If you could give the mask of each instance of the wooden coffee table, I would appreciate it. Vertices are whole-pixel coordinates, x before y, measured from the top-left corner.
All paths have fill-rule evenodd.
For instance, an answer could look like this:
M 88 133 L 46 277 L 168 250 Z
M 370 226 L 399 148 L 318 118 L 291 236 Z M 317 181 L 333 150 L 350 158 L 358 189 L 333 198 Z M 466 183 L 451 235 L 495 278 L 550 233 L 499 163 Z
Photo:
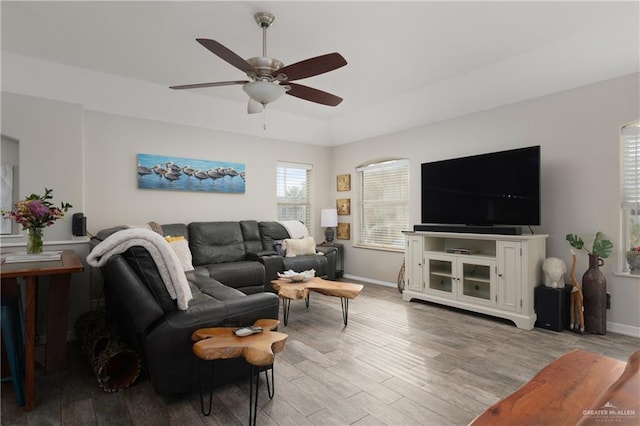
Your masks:
M 306 308 L 308 308 L 310 291 L 314 291 L 329 296 L 340 297 L 341 301 L 344 326 L 348 324 L 348 317 L 349 299 L 355 299 L 363 288 L 363 285 L 344 282 L 325 280 L 319 277 L 315 277 L 307 281 L 301 282 L 294 282 L 284 279 L 273 280 L 271 283 L 274 289 L 278 291 L 278 295 L 283 301 L 283 309 L 284 325 L 287 327 L 291 300 L 296 300 L 305 299 Z
M 197 329 L 192 335 L 194 353 L 198 358 L 198 373 L 200 384 L 200 392 L 201 412 L 206 416 L 211 414 L 214 371 L 213 365 L 211 365 L 208 411 L 204 409 L 202 379 L 200 372 L 200 362 L 243 357 L 252 367 L 250 390 L 249 419 L 250 425 L 256 425 L 259 373 L 263 368 L 267 381 L 268 394 L 271 399 L 275 392 L 275 387 L 273 371 L 273 365 L 275 354 L 282 351 L 288 334 L 271 331 L 279 325 L 280 321 L 271 319 L 260 319 L 253 324 L 262 327 L 264 332 L 243 337 L 239 337 L 233 334 L 234 327 L 218 327 Z M 271 381 L 266 371 L 271 368 Z M 255 394 L 254 391 L 254 378 L 255 380 Z

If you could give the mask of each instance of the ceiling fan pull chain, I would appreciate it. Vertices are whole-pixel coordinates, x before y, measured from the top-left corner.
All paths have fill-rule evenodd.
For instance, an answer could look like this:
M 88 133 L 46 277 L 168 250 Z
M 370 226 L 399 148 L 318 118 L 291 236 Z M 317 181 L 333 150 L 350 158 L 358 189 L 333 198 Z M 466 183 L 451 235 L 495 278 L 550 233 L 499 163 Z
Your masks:
M 263 133 L 263 137 L 266 132 L 267 128 L 266 119 L 266 107 L 262 112 L 262 117 Z

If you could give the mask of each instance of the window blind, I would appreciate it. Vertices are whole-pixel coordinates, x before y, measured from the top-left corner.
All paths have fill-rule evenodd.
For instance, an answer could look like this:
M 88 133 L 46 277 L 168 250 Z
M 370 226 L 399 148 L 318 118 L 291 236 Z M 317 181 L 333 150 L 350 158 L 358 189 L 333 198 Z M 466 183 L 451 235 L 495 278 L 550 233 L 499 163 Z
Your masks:
M 623 128 L 622 133 L 623 142 L 622 153 L 622 206 L 625 208 L 636 209 L 636 212 L 640 207 L 640 129 L 637 125 Z
M 359 245 L 381 248 L 404 249 L 404 237 L 401 231 L 409 229 L 409 160 L 393 160 L 372 164 L 355 170 L 361 174 L 360 209 L 358 240 Z
M 277 211 L 278 220 L 297 220 L 301 221 L 309 228 L 312 219 L 311 214 L 312 210 L 310 201 L 311 199 L 311 179 L 312 165 L 292 163 L 278 162 L 277 169 Z

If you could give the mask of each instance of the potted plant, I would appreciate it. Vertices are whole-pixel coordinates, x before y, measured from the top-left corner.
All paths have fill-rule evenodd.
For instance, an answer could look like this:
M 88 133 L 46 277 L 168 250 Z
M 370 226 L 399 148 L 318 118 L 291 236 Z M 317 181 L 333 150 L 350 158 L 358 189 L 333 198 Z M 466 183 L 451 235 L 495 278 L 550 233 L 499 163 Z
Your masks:
M 613 246 L 612 241 L 603 239 L 603 233 L 600 231 L 596 232 L 596 233 L 592 248 L 591 250 L 585 247 L 584 242 L 581 237 L 576 234 L 566 234 L 566 240 L 569 241 L 570 245 L 578 250 L 583 249 L 590 255 L 593 255 L 600 259 L 608 258 L 611 253 Z
M 636 275 L 640 275 L 640 223 L 636 223 L 634 218 L 631 218 L 630 233 L 630 242 L 631 248 L 626 253 L 626 259 L 629 265 L 630 269 L 630 273 Z
M 636 247 L 633 247 L 626 252 L 626 258 L 630 268 L 630 273 L 636 275 L 640 275 L 640 246 Z

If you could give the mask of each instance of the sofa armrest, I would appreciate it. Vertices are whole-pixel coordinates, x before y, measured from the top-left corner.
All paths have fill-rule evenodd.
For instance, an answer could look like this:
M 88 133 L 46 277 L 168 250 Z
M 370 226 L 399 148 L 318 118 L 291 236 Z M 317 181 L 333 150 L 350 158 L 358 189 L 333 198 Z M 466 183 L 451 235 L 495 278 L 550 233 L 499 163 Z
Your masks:
M 332 280 L 336 280 L 336 271 L 337 267 L 338 251 L 336 247 L 330 246 L 316 246 L 316 252 L 321 253 L 326 257 L 327 261 L 327 268 L 326 273 L 327 279 Z
M 278 254 L 274 251 L 262 251 L 258 252 L 250 252 L 246 253 L 246 259 L 249 260 L 260 260 L 261 257 L 277 255 Z
M 337 248 L 334 246 L 316 246 L 316 252 L 320 252 L 325 254 L 325 255 L 332 252 L 337 252 Z
M 264 290 L 271 292 L 276 292 L 271 285 L 272 280 L 278 279 L 278 272 L 284 272 L 284 266 L 283 257 L 274 254 L 272 255 L 259 256 L 257 260 L 262 263 L 265 269 L 265 277 Z

